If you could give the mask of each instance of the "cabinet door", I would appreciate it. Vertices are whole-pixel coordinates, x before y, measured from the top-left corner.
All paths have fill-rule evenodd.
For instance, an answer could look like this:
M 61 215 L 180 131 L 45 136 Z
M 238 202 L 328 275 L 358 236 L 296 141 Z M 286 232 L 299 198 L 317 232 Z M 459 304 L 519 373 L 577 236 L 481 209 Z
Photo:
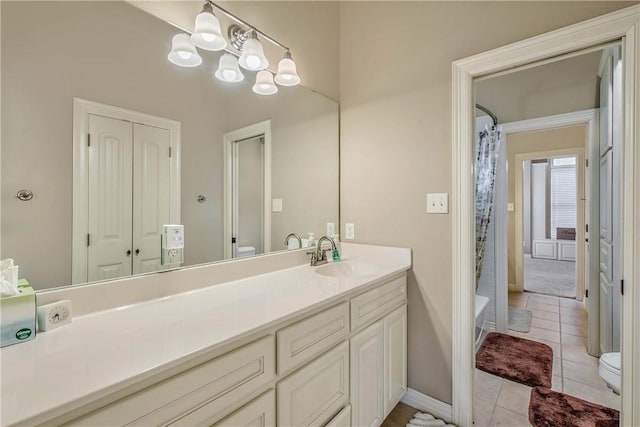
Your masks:
M 383 322 L 385 355 L 384 360 L 384 416 L 387 417 L 407 391 L 407 313 L 406 304 L 399 308 L 384 318 Z
M 275 392 L 271 390 L 247 404 L 235 412 L 218 423 L 214 424 L 215 427 L 276 427 L 275 402 Z
M 303 367 L 277 384 L 277 417 L 279 426 L 293 426 L 297 427 L 310 426 L 324 426 L 336 412 L 340 410 L 349 400 L 349 347 L 346 341 Z
M 352 406 L 348 405 L 336 415 L 325 427 L 351 427 L 351 407 Z
M 367 427 L 378 426 L 384 421 L 384 344 L 383 321 L 381 320 L 363 330 L 351 339 L 351 384 L 352 426 Z

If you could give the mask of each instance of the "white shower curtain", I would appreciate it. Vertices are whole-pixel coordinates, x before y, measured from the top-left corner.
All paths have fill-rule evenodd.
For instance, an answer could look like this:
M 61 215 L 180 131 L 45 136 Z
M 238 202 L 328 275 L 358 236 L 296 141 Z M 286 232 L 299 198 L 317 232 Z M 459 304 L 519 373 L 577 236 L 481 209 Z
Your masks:
M 500 143 L 500 134 L 494 125 L 487 125 L 480 131 L 476 144 L 475 179 L 476 234 L 476 286 L 481 274 L 488 227 L 493 207 L 493 201 L 496 172 Z

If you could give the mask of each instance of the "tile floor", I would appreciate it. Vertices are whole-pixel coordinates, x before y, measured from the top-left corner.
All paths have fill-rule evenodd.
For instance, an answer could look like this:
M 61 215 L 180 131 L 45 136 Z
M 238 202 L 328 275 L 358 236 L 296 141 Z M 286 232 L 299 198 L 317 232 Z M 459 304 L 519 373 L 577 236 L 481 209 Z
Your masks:
M 510 334 L 544 343 L 552 347 L 554 355 L 552 389 L 593 402 L 617 409 L 620 407 L 620 397 L 611 392 L 598 374 L 598 359 L 587 354 L 586 345 L 587 317 L 581 302 L 570 299 L 524 292 L 509 294 L 509 306 L 531 310 L 533 315 L 530 333 L 521 333 L 510 331 Z M 490 426 L 529 426 L 528 417 L 529 396 L 531 388 L 476 369 L 476 415 L 475 426 L 485 427 Z

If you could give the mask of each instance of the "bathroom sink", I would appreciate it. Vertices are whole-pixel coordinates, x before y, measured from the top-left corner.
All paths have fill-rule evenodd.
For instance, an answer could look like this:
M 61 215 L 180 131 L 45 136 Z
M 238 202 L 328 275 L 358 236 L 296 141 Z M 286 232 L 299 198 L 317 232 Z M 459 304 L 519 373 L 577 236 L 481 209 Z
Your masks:
M 356 278 L 368 276 L 373 274 L 377 271 L 377 267 L 375 265 L 367 263 L 351 261 L 340 262 L 327 264 L 317 267 L 315 271 L 318 274 L 331 277 L 339 277 Z

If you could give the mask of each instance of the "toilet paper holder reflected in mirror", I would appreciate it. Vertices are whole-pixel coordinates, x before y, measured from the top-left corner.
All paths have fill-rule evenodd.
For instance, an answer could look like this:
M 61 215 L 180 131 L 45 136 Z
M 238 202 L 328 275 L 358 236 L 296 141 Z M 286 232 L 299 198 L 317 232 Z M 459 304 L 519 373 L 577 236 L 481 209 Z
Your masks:
M 34 195 L 32 191 L 30 190 L 19 190 L 17 193 L 17 198 L 22 201 L 28 201 L 32 199 Z

